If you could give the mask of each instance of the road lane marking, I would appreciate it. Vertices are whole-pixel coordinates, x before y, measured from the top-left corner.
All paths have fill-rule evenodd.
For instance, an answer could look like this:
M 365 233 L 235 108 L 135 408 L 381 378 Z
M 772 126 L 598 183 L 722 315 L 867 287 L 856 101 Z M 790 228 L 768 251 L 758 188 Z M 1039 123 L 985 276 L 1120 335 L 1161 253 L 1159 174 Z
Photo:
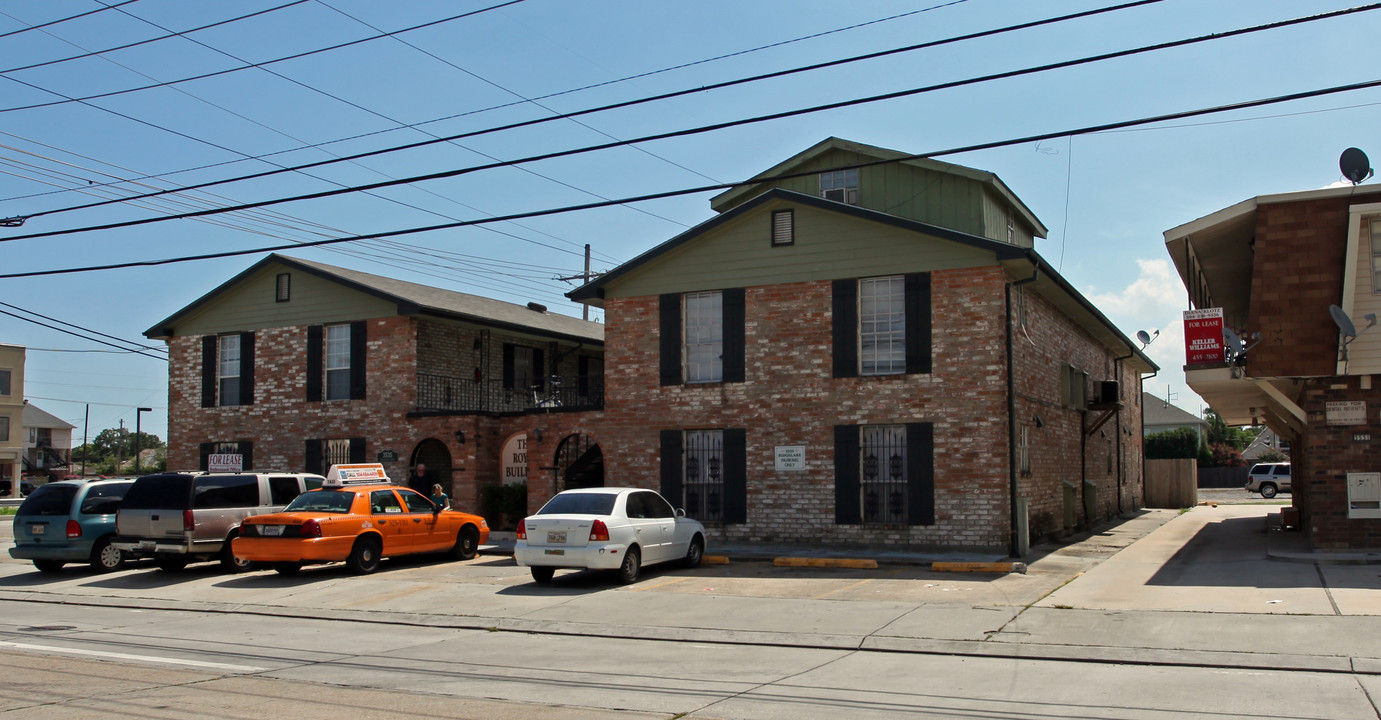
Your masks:
M 266 668 L 191 660 L 166 658 L 52 646 L 47 646 L 0 641 L 0 648 L 10 648 L 43 652 L 70 654 L 118 660 L 182 665 L 199 668 L 223 670 L 234 672 L 252 673 L 266 671 Z

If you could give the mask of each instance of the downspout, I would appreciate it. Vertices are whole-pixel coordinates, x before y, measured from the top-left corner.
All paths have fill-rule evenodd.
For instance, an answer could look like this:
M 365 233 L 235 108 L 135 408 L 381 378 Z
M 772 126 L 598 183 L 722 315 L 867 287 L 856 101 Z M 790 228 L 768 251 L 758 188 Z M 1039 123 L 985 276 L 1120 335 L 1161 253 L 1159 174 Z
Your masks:
M 1029 278 L 1008 282 L 1005 287 L 1006 319 L 1007 412 L 1009 423 L 1009 555 L 1017 558 L 1019 543 L 1017 537 L 1018 528 L 1017 511 L 1018 490 L 1017 486 L 1019 469 L 1017 459 L 1018 430 L 1016 415 L 1014 363 L 1012 288 L 1035 281 L 1039 274 L 1039 259 L 1033 261 L 1033 273 Z

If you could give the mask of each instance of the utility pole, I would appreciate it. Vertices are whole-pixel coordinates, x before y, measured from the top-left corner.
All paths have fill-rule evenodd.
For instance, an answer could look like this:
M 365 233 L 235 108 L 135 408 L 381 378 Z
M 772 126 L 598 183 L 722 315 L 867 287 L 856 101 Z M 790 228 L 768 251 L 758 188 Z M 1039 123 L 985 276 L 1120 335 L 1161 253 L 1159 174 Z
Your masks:
M 141 435 L 141 421 L 143 412 L 151 412 L 153 408 L 141 407 L 136 407 L 136 429 L 135 444 L 134 467 L 134 474 L 138 475 L 140 471 Z
M 554 278 L 559 281 L 570 281 L 579 279 L 586 283 L 603 273 L 592 273 L 590 269 L 591 263 L 591 244 L 585 244 L 584 249 L 584 272 L 579 275 Z M 582 319 L 588 321 L 589 317 L 589 304 L 583 304 Z
M 89 452 L 88 438 L 89 428 L 89 404 L 87 404 L 85 410 L 85 417 L 83 427 L 83 442 L 82 465 L 81 475 L 86 476 L 86 459 Z

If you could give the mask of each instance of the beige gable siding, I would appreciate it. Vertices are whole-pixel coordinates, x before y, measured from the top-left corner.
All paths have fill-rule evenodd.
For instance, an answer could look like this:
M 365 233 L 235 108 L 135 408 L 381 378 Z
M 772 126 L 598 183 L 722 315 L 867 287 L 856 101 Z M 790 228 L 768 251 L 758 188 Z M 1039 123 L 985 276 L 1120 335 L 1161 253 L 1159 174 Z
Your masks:
M 1381 318 L 1381 287 L 1377 287 L 1373 273 L 1373 246 L 1381 243 L 1381 238 L 1371 232 L 1372 220 L 1381 220 L 1381 215 L 1363 216 L 1361 224 L 1361 233 L 1357 248 L 1355 286 L 1352 311 L 1350 315 L 1360 334 L 1348 346 L 1348 374 L 1353 375 L 1381 374 L 1381 325 L 1362 331 L 1367 324 L 1366 315 L 1375 314 Z
M 395 304 L 349 288 L 301 270 L 270 264 L 182 318 L 172 330 L 178 336 L 201 335 L 313 324 L 342 322 L 392 316 L 398 314 Z M 287 302 L 275 302 L 276 275 L 287 272 L 291 275 L 290 298 Z
M 862 219 L 782 201 L 770 203 L 653 260 L 605 287 L 606 298 L 630 297 L 735 287 L 751 287 L 810 281 L 987 266 L 997 264 L 991 252 Z M 772 210 L 794 209 L 794 245 L 773 247 L 769 242 Z

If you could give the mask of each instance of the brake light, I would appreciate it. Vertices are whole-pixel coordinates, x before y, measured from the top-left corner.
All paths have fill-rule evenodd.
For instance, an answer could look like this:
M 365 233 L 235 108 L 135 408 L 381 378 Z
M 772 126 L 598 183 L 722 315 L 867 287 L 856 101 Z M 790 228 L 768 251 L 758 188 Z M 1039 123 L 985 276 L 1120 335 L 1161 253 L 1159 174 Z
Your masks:
M 519 521 L 516 531 L 516 539 L 526 540 L 527 534 L 526 536 L 525 519 Z
M 603 521 L 596 519 L 593 522 L 589 539 L 591 541 L 607 541 L 610 539 L 608 529 Z
M 80 525 L 77 521 L 69 519 L 66 524 L 66 536 L 69 538 L 78 538 L 82 536 L 82 530 Z
M 194 511 L 189 509 L 183 511 L 183 529 L 187 532 L 193 532 L 195 528 Z
M 302 523 L 299 529 L 299 533 L 300 537 L 322 537 L 322 531 L 318 520 L 314 519 L 308 519 Z

